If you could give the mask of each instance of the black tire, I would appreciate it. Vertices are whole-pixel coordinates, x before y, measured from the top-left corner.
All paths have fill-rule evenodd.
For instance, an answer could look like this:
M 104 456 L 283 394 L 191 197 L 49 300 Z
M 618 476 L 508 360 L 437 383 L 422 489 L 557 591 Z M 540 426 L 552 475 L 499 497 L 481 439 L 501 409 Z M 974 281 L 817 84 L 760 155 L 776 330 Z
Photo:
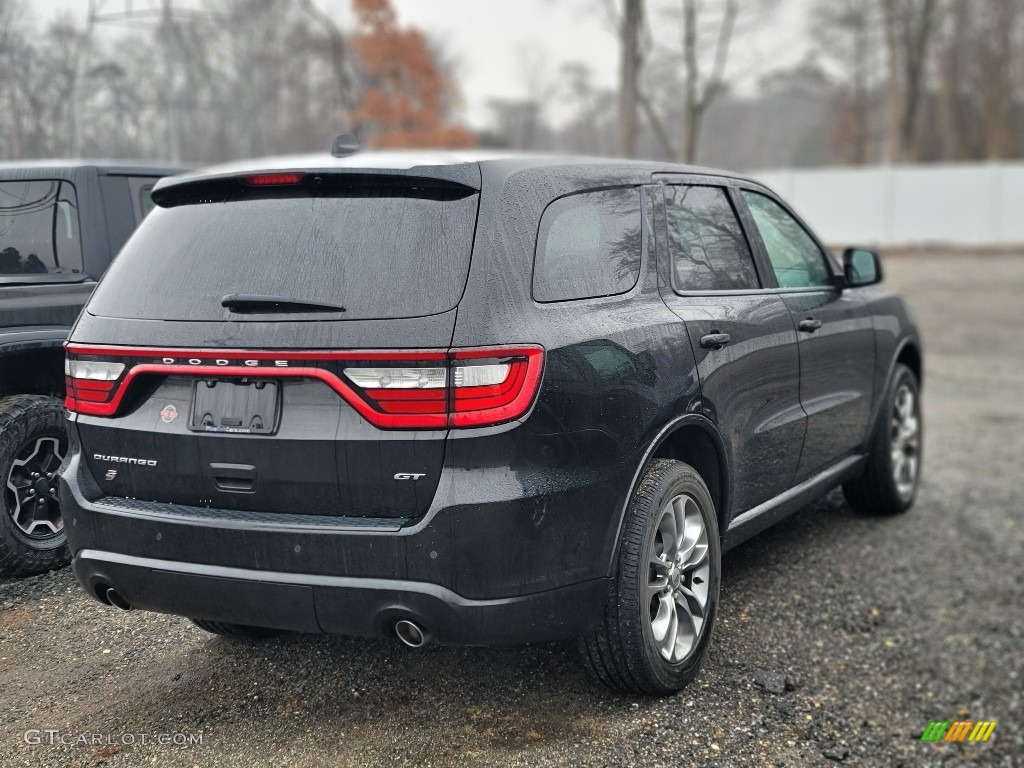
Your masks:
M 192 618 L 190 621 L 199 628 L 210 633 L 223 636 L 250 640 L 271 638 L 284 633 L 280 630 L 206 620 Z
M 843 485 L 843 492 L 848 502 L 854 509 L 866 513 L 880 515 L 893 515 L 905 512 L 913 505 L 919 485 L 923 455 L 923 418 L 921 413 L 919 384 L 914 373 L 905 365 L 897 364 L 885 396 L 870 445 L 869 453 L 863 473 L 860 477 Z M 894 470 L 894 439 L 897 398 L 904 389 L 911 393 L 914 413 L 917 426 L 915 448 L 909 449 L 904 445 L 904 453 L 908 461 L 911 452 L 916 462 L 913 481 L 909 489 L 897 483 Z
M 678 692 L 697 675 L 711 641 L 718 601 L 721 569 L 721 548 L 716 511 L 704 481 L 693 468 L 681 462 L 659 459 L 651 462 L 633 496 L 626 514 L 616 569 L 602 623 L 592 635 L 580 640 L 580 651 L 584 662 L 603 683 L 618 691 L 654 695 L 668 695 Z M 664 541 L 658 527 L 672 500 L 680 497 L 693 501 L 699 509 L 706 539 L 706 574 L 702 578 L 690 573 L 689 587 L 698 590 L 706 582 L 706 599 L 703 622 L 695 633 L 696 639 L 681 659 L 671 661 L 662 655 L 654 634 L 652 611 L 664 599 L 648 592 L 648 583 L 657 573 L 649 563 Z
M 56 471 L 67 449 L 64 403 L 54 398 L 37 395 L 16 395 L 0 399 L 0 576 L 6 577 L 31 575 L 62 567 L 69 562 L 70 556 L 59 512 L 59 500 L 49 492 L 56 487 Z M 47 486 L 37 489 L 30 472 L 36 469 Z M 30 490 L 32 494 L 31 500 L 26 495 Z

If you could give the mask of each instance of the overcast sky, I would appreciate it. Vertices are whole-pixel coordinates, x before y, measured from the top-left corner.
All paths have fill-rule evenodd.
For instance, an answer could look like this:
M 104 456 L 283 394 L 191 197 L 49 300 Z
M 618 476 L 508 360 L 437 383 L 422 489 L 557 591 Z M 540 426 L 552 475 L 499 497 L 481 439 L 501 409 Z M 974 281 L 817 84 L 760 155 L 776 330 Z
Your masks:
M 527 95 L 531 71 L 554 78 L 563 62 L 582 61 L 593 70 L 596 85 L 614 86 L 618 62 L 617 48 L 600 0 L 392 0 L 403 22 L 414 24 L 443 42 L 446 51 L 459 64 L 459 79 L 466 105 L 467 120 L 475 127 L 484 127 L 489 120 L 488 100 L 492 98 L 515 98 Z M 798 63 L 804 53 L 807 0 L 782 0 L 777 12 L 750 28 L 736 41 L 730 66 L 741 90 L 749 90 L 765 69 Z M 68 11 L 85 22 L 89 0 L 31 0 L 27 4 L 42 21 L 61 11 Z M 348 0 L 316 0 L 321 6 L 347 18 Z M 108 10 L 124 9 L 124 0 L 100 0 Z M 158 0 L 132 0 L 135 9 L 158 4 Z M 175 0 L 180 7 L 198 7 L 198 0 Z M 677 44 L 672 35 L 659 40 L 665 47 Z M 655 29 L 672 31 L 671 25 L 658 24 Z M 672 6 L 669 2 L 660 2 L 659 7 Z

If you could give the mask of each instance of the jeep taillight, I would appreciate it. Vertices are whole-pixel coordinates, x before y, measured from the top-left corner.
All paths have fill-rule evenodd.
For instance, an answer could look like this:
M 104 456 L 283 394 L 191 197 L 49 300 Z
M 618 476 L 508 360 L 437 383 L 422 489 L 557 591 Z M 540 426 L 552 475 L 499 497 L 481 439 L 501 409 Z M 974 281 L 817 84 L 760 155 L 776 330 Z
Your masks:
M 528 412 L 540 386 L 544 352 L 538 345 L 439 350 L 346 350 L 264 351 L 94 347 L 68 343 L 66 407 L 76 413 L 107 417 L 116 415 L 132 382 L 141 376 L 172 375 L 217 379 L 222 378 L 313 378 L 325 383 L 373 425 L 384 429 L 435 429 L 489 426 L 515 420 Z

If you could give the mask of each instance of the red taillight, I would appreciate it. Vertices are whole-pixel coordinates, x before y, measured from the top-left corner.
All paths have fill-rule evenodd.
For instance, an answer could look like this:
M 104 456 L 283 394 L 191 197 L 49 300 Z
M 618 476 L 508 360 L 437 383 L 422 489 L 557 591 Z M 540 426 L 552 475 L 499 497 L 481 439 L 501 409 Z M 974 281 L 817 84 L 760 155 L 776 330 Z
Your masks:
M 372 424 L 383 429 L 438 429 L 494 425 L 520 418 L 528 411 L 539 389 L 544 351 L 536 346 L 414 351 L 402 350 L 336 351 L 319 350 L 279 352 L 232 350 L 196 350 L 108 347 L 88 347 L 68 343 L 66 406 L 72 411 L 95 416 L 115 416 L 133 379 L 149 374 L 222 377 L 318 379 L 328 385 Z M 132 361 L 127 364 L 94 359 L 105 355 Z
M 542 365 L 542 350 L 536 346 L 511 349 L 470 350 L 452 350 L 452 377 L 453 405 L 449 424 L 454 427 L 484 426 L 513 420 L 523 415 L 530 407 L 539 387 Z
M 499 424 L 521 417 L 531 406 L 540 382 L 543 352 L 541 348 L 531 346 L 449 350 L 446 368 L 382 367 L 345 367 L 345 375 L 377 410 L 394 416 L 390 426 L 404 428 L 428 426 L 471 427 Z
M 293 185 L 301 182 L 305 174 L 301 173 L 263 173 L 249 176 L 245 178 L 245 183 L 251 186 L 266 186 Z
M 90 360 L 78 360 L 68 359 L 65 363 L 65 372 L 66 392 L 65 405 L 69 410 L 76 411 L 90 408 L 89 403 L 105 404 L 110 402 L 125 367 L 124 363 Z

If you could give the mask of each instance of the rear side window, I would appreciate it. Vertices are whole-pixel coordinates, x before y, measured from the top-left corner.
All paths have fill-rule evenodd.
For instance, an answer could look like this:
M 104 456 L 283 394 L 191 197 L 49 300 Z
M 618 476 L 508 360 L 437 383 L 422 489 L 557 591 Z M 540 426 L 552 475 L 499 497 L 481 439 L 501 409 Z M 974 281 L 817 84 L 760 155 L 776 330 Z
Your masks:
M 229 319 L 222 299 L 237 294 L 344 306 L 337 319 L 346 320 L 418 317 L 454 309 L 465 287 L 476 219 L 477 195 L 471 190 L 431 197 L 419 186 L 332 187 L 333 180 L 325 180 L 322 189 L 310 187 L 195 195 L 184 203 L 154 208 L 127 242 L 91 299 L 88 310 L 93 315 L 128 318 L 209 321 Z M 267 320 L 266 314 L 232 314 L 231 320 Z
M 571 195 L 552 202 L 545 211 L 541 219 L 534 270 L 533 289 L 534 298 L 540 302 L 552 302 L 621 294 L 633 288 L 639 276 L 641 248 L 641 215 L 640 192 L 638 188 L 620 188 Z
M 676 289 L 682 291 L 758 289 L 760 285 L 750 249 L 725 190 L 717 187 L 697 186 L 669 186 L 667 196 L 668 234 Z
M 82 260 L 77 199 L 74 188 L 69 182 L 53 180 L 0 181 L 0 280 L 4 276 L 25 276 L 82 272 Z

